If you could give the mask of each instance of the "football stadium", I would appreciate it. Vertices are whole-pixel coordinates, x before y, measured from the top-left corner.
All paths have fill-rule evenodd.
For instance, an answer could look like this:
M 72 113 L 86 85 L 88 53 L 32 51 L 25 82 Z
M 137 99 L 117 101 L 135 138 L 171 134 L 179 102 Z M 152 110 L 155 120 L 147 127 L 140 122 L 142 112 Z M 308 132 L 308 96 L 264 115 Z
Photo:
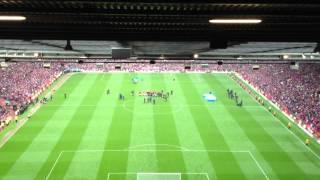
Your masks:
M 320 34 L 320 3 L 308 0 L 304 2 L 281 0 L 258 1 L 208 0 L 187 1 L 179 0 L 132 1 L 120 0 L 109 1 L 55 0 L 42 1 L 38 0 L 22 1 L 10 0 L 0 2 L 0 180 L 93 180 L 238 180 L 242 179 L 259 180 L 320 180 Z

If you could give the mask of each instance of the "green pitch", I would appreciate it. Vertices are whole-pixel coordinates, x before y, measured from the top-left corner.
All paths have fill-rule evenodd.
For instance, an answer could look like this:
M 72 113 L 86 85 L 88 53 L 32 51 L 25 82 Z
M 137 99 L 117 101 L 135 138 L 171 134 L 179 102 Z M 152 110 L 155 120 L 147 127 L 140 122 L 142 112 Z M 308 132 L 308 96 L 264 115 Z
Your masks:
M 306 147 L 300 139 L 263 107 L 254 100 L 226 74 L 74 74 L 54 95 L 53 100 L 42 106 L 20 130 L 0 149 L 0 179 L 90 179 L 112 180 L 159 179 L 163 178 L 177 180 L 179 176 L 184 180 L 205 180 L 228 179 L 232 180 L 247 179 L 288 179 L 320 179 L 320 167 L 319 146 L 312 144 L 312 149 Z M 159 98 L 154 103 L 144 103 L 144 98 L 137 94 L 148 90 L 168 92 L 174 90 L 167 102 Z M 234 102 L 227 97 L 226 88 L 234 89 L 244 101 L 244 107 L 237 107 Z M 205 101 L 202 95 L 211 91 L 217 96 L 217 102 L 211 103 Z M 126 96 L 124 101 L 118 100 L 119 92 Z M 132 78 L 139 76 L 139 80 L 136 84 L 132 83 Z M 109 96 L 106 92 L 107 88 L 112 92 Z M 65 91 L 68 95 L 67 99 L 63 98 Z M 135 95 L 131 96 L 131 91 L 135 91 Z M 170 174 L 155 174 L 157 173 L 174 173 Z

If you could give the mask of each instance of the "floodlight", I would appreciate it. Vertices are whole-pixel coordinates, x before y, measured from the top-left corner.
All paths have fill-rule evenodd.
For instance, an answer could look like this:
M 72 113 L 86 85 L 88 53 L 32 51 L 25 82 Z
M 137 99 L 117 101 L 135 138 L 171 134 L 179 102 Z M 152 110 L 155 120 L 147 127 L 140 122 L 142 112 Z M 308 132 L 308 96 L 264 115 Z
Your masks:
M 217 24 L 257 24 L 262 22 L 262 20 L 258 19 L 213 19 L 209 20 L 210 23 Z
M 7 16 L 0 15 L 0 21 L 21 21 L 26 20 L 26 17 L 22 16 L 11 16 L 5 15 Z

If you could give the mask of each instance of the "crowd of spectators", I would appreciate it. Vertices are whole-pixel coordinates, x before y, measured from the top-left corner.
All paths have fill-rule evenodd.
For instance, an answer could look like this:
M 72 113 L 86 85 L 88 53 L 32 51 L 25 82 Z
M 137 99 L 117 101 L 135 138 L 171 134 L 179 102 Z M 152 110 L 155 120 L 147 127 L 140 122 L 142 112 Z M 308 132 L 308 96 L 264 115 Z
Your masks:
M 320 132 L 320 68 L 320 64 L 301 64 L 298 70 L 291 69 L 289 65 L 285 64 L 267 64 L 261 65 L 259 70 L 254 70 L 247 66 L 240 66 L 237 70 L 242 76 L 245 79 L 256 88 L 263 92 L 266 97 L 274 103 L 278 105 L 282 110 L 291 115 L 300 123 L 306 126 L 307 129 L 313 132 Z
M 1 119 L 3 120 L 14 112 L 14 114 L 24 111 L 27 107 L 38 94 L 43 90 L 59 75 L 60 69 L 60 64 L 53 65 L 49 68 L 44 68 L 42 63 L 25 63 L 7 63 L 7 67 L 0 69 L 0 96 L 2 103 L 0 114 Z M 2 104 L 4 100 L 5 105 Z
M 146 72 L 173 71 L 183 71 L 184 69 L 184 64 L 178 63 L 174 64 L 162 63 L 153 64 L 145 63 L 125 63 L 121 64 L 117 63 L 109 63 L 105 64 L 101 63 L 81 63 L 83 64 L 75 63 L 65 63 L 64 66 L 65 70 L 78 71 L 102 71 L 106 72 L 115 71 L 124 71 L 128 72 L 139 71 Z
M 201 72 L 214 71 L 235 71 L 256 88 L 260 90 L 267 98 L 277 105 L 288 114 L 292 115 L 299 121 L 306 125 L 308 129 L 314 132 L 320 132 L 320 64 L 300 64 L 299 70 L 292 70 L 288 64 L 260 64 L 258 70 L 253 70 L 252 65 L 248 64 L 225 64 L 221 65 L 215 64 L 173 63 L 165 63 L 165 62 L 153 64 L 147 63 L 118 63 L 114 62 L 110 63 L 51 63 L 50 68 L 43 68 L 43 63 L 37 63 L 10 63 L 7 68 L 0 70 L 0 98 L 4 99 L 11 109 L 18 110 L 28 105 L 37 94 L 48 86 L 61 72 L 84 71 L 100 71 L 104 72 L 115 71 L 125 71 L 129 72 L 140 71 L 146 72 L 151 71 L 157 72 L 164 71 L 176 71 L 180 72 L 189 71 Z M 0 119 L 9 110 L 0 105 Z
M 0 107 L 0 119 L 3 119 L 6 114 L 6 108 L 5 108 L 1 106 Z

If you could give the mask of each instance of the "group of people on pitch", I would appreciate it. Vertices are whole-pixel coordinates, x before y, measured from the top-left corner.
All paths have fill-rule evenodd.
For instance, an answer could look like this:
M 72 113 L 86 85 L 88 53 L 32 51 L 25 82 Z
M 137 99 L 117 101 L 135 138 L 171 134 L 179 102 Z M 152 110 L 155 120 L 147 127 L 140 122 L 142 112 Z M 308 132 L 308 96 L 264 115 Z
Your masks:
M 119 100 L 124 101 L 125 100 L 125 96 L 121 93 L 119 93 L 119 98 L 118 96 Z M 111 93 L 110 89 L 107 89 L 106 91 L 106 95 L 110 95 Z
M 240 99 L 236 92 L 231 89 L 227 89 L 228 98 L 233 99 L 231 100 L 235 100 L 237 106 L 242 107 L 243 106 L 243 102 L 242 99 Z
M 158 97 L 162 98 L 166 103 L 170 95 L 173 95 L 173 90 L 169 91 L 171 92 L 167 92 L 165 93 L 162 89 L 160 92 L 156 91 L 149 91 L 143 92 L 139 92 L 139 96 L 145 96 L 144 99 L 144 103 L 151 103 L 155 104 L 156 102 L 156 98 Z

